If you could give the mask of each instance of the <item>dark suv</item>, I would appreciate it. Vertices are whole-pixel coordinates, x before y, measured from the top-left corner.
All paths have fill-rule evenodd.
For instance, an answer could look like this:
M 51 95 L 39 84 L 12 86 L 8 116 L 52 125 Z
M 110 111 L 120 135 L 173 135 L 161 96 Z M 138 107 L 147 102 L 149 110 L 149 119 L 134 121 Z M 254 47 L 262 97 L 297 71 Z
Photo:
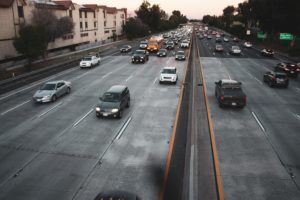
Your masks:
M 269 85 L 270 87 L 277 86 L 282 86 L 286 88 L 288 87 L 289 81 L 287 74 L 283 72 L 269 71 L 270 72 L 266 72 L 263 77 L 263 81 Z
M 96 106 L 96 116 L 99 117 L 103 116 L 104 117 L 110 117 L 121 118 L 123 113 L 124 109 L 130 107 L 130 93 L 128 87 L 123 85 L 116 85 L 114 86 L 113 86 L 102 95 L 103 96 L 98 99 L 100 99 L 100 103 Z
M 133 55 L 132 58 L 132 63 L 146 63 L 144 62 L 148 61 L 149 57 L 149 52 L 145 50 L 136 50 Z
M 297 77 L 299 72 L 300 72 L 298 66 L 295 64 L 291 63 L 287 63 L 281 62 L 276 65 L 274 70 L 279 72 L 283 72 L 287 73 L 288 76 L 293 77 Z

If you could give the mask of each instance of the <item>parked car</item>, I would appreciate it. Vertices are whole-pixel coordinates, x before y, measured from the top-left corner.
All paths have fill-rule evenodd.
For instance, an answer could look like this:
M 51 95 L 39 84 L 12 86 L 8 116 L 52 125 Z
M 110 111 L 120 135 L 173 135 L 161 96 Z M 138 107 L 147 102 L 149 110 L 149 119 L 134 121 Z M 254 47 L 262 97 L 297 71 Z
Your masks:
M 129 45 L 123 45 L 120 49 L 121 54 L 122 53 L 125 52 L 130 52 L 132 49 L 133 48 Z
M 275 71 L 284 72 L 289 76 L 292 77 L 297 77 L 300 72 L 300 68 L 296 65 L 297 64 L 285 62 L 281 62 L 276 65 L 274 69 Z
M 160 57 L 166 57 L 167 55 L 167 50 L 165 49 L 161 49 L 157 52 L 157 56 Z
M 177 69 L 174 67 L 164 67 L 161 72 L 159 79 L 159 83 L 163 83 L 166 82 L 176 84 L 177 82 L 178 77 L 177 74 Z
M 69 94 L 71 91 L 71 83 L 67 81 L 61 80 L 57 81 L 53 81 L 47 82 L 44 84 L 34 93 L 33 98 L 34 102 L 38 103 L 53 102 L 57 100 L 57 98 L 65 94 Z
M 224 50 L 222 45 L 218 44 L 215 46 L 215 52 L 223 52 Z
M 130 92 L 127 86 L 121 85 L 114 85 L 105 92 L 99 99 L 100 100 L 99 104 L 97 104 L 95 109 L 97 118 L 98 117 L 110 117 L 121 118 L 123 114 L 124 109 L 130 107 Z
M 177 51 L 175 55 L 175 60 L 185 60 L 186 59 L 184 51 Z
M 80 66 L 81 70 L 83 68 L 91 68 L 95 66 L 100 64 L 101 60 L 100 56 L 94 55 L 88 55 L 90 56 L 85 56 L 80 62 Z
M 147 49 L 148 43 L 147 41 L 141 41 L 139 47 L 141 49 Z
M 274 55 L 274 50 L 270 49 L 267 49 L 265 48 L 261 50 L 261 55 L 271 57 L 275 56 Z
M 240 55 L 241 54 L 241 50 L 239 46 L 232 46 L 230 50 L 230 54 L 235 55 Z
M 132 63 L 144 63 L 149 60 L 149 52 L 145 50 L 135 50 L 135 51 L 132 57 Z
M 243 108 L 246 104 L 246 102 L 247 98 L 241 87 L 242 83 L 234 80 L 228 79 L 223 79 L 216 82 L 215 83 L 215 95 L 218 101 L 220 107 L 229 106 L 235 107 L 239 107 Z
M 270 87 L 277 86 L 282 86 L 286 88 L 287 88 L 289 84 L 289 80 L 287 74 L 283 72 L 269 71 L 270 72 L 266 72 L 263 77 L 263 81 L 269 85 Z
M 245 46 L 243 47 L 250 48 L 252 47 L 252 43 L 248 41 L 246 41 L 246 43 L 245 41 L 243 45 Z

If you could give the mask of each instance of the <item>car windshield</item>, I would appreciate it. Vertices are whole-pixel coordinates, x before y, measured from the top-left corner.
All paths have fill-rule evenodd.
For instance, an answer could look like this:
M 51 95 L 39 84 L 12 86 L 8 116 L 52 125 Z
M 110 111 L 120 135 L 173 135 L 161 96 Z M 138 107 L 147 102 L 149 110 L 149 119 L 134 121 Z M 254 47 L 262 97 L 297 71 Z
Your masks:
M 176 74 L 176 69 L 163 69 L 161 73 L 166 74 Z
M 54 90 L 56 85 L 57 84 L 45 84 L 39 89 L 42 90 Z
M 144 51 L 135 51 L 135 54 L 143 55 L 144 53 Z
M 277 74 L 276 77 L 277 78 L 283 79 L 286 78 L 286 75 L 282 74 Z
M 216 45 L 216 48 L 222 48 L 222 46 L 220 45 Z
M 148 42 L 142 42 L 139 44 L 148 44 Z
M 177 52 L 177 55 L 184 55 L 184 52 Z
M 114 93 L 106 92 L 102 97 L 102 101 L 107 102 L 116 102 L 120 101 L 120 94 L 116 93 Z
M 81 60 L 84 61 L 91 61 L 92 59 L 92 57 L 85 57 Z
M 237 46 L 232 46 L 232 49 L 235 50 L 239 50 L 239 47 Z
M 164 49 L 160 49 L 159 52 L 161 53 L 165 53 L 167 51 Z
M 152 45 L 157 45 L 159 43 L 155 42 L 150 42 L 147 44 Z
M 125 45 L 121 48 L 129 48 L 129 46 L 127 45 Z

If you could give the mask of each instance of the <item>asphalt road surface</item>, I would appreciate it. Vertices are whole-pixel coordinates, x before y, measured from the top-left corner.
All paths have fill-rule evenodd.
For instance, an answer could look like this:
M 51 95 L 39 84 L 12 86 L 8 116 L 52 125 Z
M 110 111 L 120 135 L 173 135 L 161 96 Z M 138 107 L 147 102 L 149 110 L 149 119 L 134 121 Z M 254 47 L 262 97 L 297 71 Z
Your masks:
M 207 90 L 216 139 L 225 198 L 230 200 L 251 199 L 293 200 L 300 199 L 300 139 L 299 135 L 300 131 L 300 77 L 290 80 L 290 84 L 287 89 L 277 88 L 271 88 L 263 82 L 262 78 L 264 73 L 273 69 L 273 66 L 283 59 L 279 57 L 271 58 L 262 57 L 257 49 L 253 48 L 247 49 L 242 47 L 241 43 L 238 43 L 242 50 L 241 56 L 233 56 L 228 53 L 230 46 L 238 44 L 231 41 L 227 43 L 222 42 L 224 49 L 224 53 L 214 53 L 215 41 L 214 36 L 212 40 L 203 39 L 198 41 L 202 65 L 204 69 L 204 74 L 207 85 Z M 242 82 L 243 89 L 247 96 L 247 105 L 244 109 L 220 108 L 214 95 L 215 82 L 221 79 L 233 79 Z
M 185 61 L 175 61 L 174 51 L 170 51 L 168 57 L 162 58 L 151 55 L 149 61 L 144 64 L 131 64 L 131 53 L 121 54 L 116 51 L 105 56 L 100 65 L 92 69 L 80 70 L 79 66 L 56 75 L 0 96 L 0 163 L 0 199 L 8 199 L 19 200 L 28 199 L 32 200 L 37 199 L 49 200 L 94 199 L 99 193 L 114 190 L 127 191 L 143 199 L 153 200 L 158 198 L 161 188 L 170 138 L 184 72 Z M 123 84 L 129 87 L 131 95 L 131 107 L 124 112 L 122 119 L 98 119 L 95 114 L 95 107 L 101 94 L 111 86 L 116 84 Z M 53 103 L 35 104 L 32 100 L 32 96 L 39 86 L 48 79 L 55 80 L 63 79 L 72 82 L 72 89 L 71 94 L 63 96 Z M 177 67 L 179 78 L 177 85 L 159 85 L 158 81 L 160 70 L 165 66 L 173 66 Z M 136 43 L 133 48 L 138 48 Z

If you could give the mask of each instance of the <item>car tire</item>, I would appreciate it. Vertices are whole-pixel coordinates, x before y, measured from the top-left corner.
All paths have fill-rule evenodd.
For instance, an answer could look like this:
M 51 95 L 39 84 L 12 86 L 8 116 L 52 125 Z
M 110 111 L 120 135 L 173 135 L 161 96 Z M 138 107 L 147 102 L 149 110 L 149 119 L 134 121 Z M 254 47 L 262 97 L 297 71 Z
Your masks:
M 130 100 L 128 100 L 126 106 L 126 108 L 129 108 L 130 106 Z
M 285 84 L 284 88 L 288 88 L 288 84 L 289 86 L 288 82 L 287 84 Z
M 273 87 L 273 85 L 272 81 L 269 81 L 268 83 L 269 87 Z
M 66 93 L 69 94 L 70 94 L 71 90 L 70 86 L 69 88 L 68 86 Z
M 121 109 L 118 114 L 117 118 L 120 119 L 122 118 L 123 114 L 123 110 Z
M 57 99 L 56 95 L 53 95 L 51 99 L 52 102 L 55 102 Z
M 219 103 L 219 107 L 222 108 L 224 108 L 224 105 L 221 103 Z

